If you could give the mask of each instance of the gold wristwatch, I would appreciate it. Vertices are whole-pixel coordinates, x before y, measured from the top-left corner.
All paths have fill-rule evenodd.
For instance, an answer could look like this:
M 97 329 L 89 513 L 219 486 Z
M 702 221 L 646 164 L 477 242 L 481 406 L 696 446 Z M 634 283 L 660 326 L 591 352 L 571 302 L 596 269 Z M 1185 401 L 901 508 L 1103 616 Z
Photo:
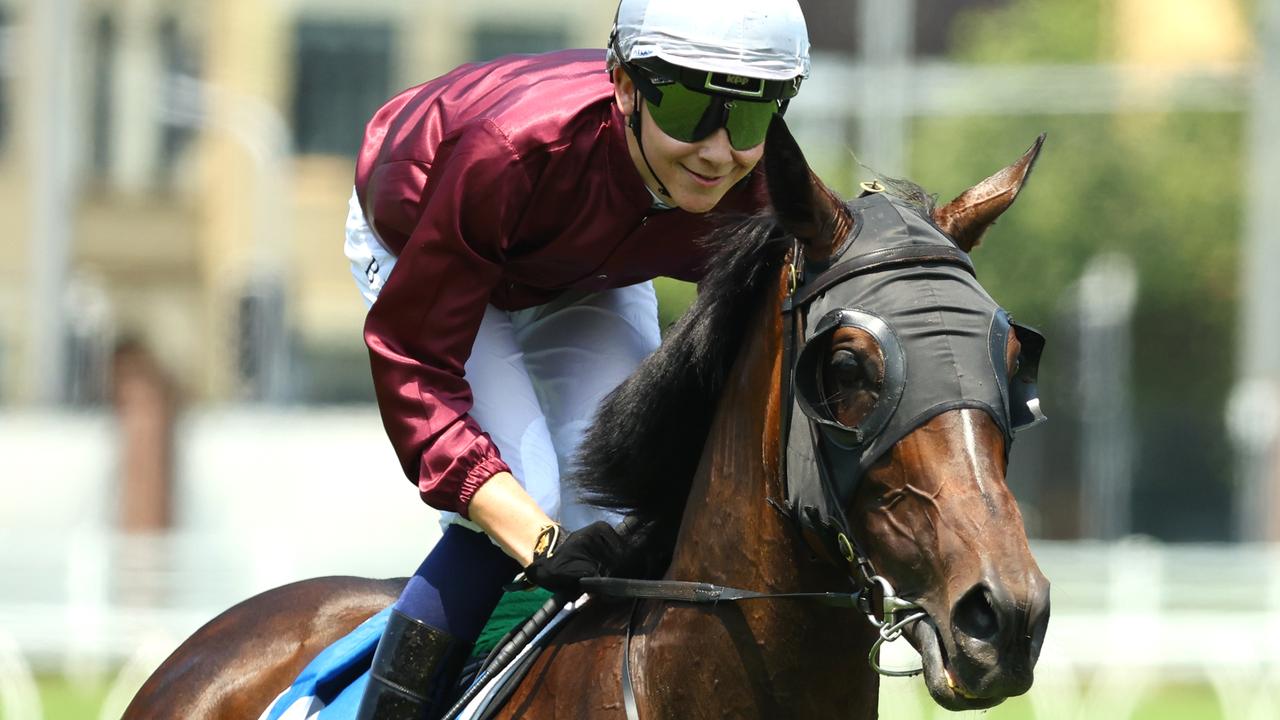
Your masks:
M 533 549 L 534 559 L 548 558 L 553 556 L 556 549 L 560 543 L 563 532 L 561 526 L 555 523 L 551 523 L 541 528 Z

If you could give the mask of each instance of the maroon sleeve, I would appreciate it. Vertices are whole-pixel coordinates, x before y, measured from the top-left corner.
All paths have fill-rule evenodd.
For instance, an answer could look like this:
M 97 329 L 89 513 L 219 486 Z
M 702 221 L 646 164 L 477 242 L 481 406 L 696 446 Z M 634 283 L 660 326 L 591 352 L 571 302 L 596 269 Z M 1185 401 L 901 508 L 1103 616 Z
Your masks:
M 513 230 L 530 195 L 531 182 L 505 135 L 490 123 L 482 121 L 443 141 L 429 169 L 397 162 L 370 178 L 366 205 L 380 233 L 408 235 L 393 271 L 368 315 L 364 335 L 369 349 L 375 389 L 383 423 L 408 478 L 417 482 L 422 499 L 435 508 L 468 514 L 468 504 L 478 488 L 497 472 L 509 470 L 492 441 L 468 414 L 474 401 L 463 371 L 490 296 L 498 281 Z M 426 180 L 425 190 L 414 203 L 414 184 Z

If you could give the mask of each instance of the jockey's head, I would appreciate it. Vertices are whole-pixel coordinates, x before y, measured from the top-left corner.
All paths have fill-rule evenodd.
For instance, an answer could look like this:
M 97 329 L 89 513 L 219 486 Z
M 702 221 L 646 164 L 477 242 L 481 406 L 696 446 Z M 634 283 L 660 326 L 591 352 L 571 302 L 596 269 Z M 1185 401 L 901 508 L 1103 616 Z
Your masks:
M 615 80 L 617 101 L 629 118 L 638 170 L 665 199 L 691 212 L 709 211 L 731 187 L 748 174 L 762 156 L 764 138 L 773 115 L 783 113 L 809 70 L 809 43 L 804 18 L 795 0 L 621 0 L 608 48 L 607 62 Z

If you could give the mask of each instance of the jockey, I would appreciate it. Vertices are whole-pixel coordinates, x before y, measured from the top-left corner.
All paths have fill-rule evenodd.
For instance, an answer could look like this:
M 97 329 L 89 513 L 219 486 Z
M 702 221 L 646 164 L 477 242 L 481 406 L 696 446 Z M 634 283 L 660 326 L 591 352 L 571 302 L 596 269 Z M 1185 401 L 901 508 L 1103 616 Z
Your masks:
M 709 211 L 750 213 L 768 204 L 758 164 L 771 117 L 783 111 L 809 69 L 807 28 L 796 0 L 621 0 L 602 69 L 600 51 L 566 51 L 467 65 L 392 98 L 370 121 L 357 165 L 344 248 L 369 312 L 364 330 L 382 421 L 404 469 L 426 503 L 444 512 L 445 532 L 403 590 L 376 653 L 358 718 L 420 718 L 443 709 L 437 706 L 508 582 L 522 569 L 529 581 L 558 592 L 575 591 L 579 578 L 608 573 L 623 544 L 603 512 L 580 503 L 560 481 L 599 402 L 660 343 L 654 276 L 698 280 L 706 257 L 695 241 L 715 226 Z

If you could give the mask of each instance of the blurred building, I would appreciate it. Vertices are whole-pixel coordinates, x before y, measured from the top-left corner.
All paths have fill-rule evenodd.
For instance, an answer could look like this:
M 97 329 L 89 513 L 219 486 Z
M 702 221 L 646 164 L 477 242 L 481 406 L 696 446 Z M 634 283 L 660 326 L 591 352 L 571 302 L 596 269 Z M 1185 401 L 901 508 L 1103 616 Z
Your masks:
M 1252 38 L 1245 21 L 1244 9 L 1237 0 L 1183 0 L 1173 3 L 1157 0 L 1122 0 L 1116 3 L 1115 24 L 1116 54 L 1119 61 L 1151 64 L 1178 65 L 1239 62 L 1246 60 L 1251 50 Z
M 69 257 L 64 297 L 70 304 L 59 348 L 66 369 L 58 400 L 99 401 L 113 338 L 138 337 L 177 375 L 188 397 L 211 400 L 251 398 L 341 401 L 370 398 L 367 373 L 350 369 L 365 358 L 358 331 L 363 312 L 339 249 L 354 155 L 365 119 L 391 94 L 469 60 L 572 46 L 603 46 L 614 8 L 608 3 L 562 0 L 533 4 L 314 0 L 303 2 L 244 0 L 49 0 L 38 5 L 10 0 L 0 5 L 0 213 L 6 225 L 0 243 L 0 401 L 22 403 L 38 399 L 39 354 L 32 352 L 50 308 L 31 291 L 44 254 L 37 224 L 43 184 L 31 180 L 52 147 L 65 147 L 69 166 L 56 215 L 64 225 Z M 68 55 L 71 70 L 60 107 L 70 112 L 49 111 L 50 58 Z
M 135 338 L 151 349 L 190 399 L 363 402 L 372 396 L 359 335 L 362 311 L 339 250 L 341 227 L 363 121 L 387 96 L 469 60 L 564 47 L 603 46 L 614 8 L 613 0 L 549 0 L 539 3 L 354 0 L 0 0 L 0 256 L 0 402 L 64 401 L 90 403 L 103 400 L 107 362 L 117 337 Z M 1176 12 L 1153 0 L 1123 0 L 1115 5 L 1119 58 L 1141 62 L 1173 57 L 1236 59 L 1247 40 L 1238 8 L 1231 0 L 1181 1 Z M 954 20 L 964 9 L 1005 5 L 1007 0 L 920 0 L 915 4 L 913 55 L 934 56 L 947 52 Z M 856 54 L 860 17 L 855 4 L 833 0 L 804 1 L 816 52 Z M 1170 27 L 1190 30 L 1196 43 L 1170 42 Z M 60 367 L 62 377 L 42 384 L 48 367 Z M 45 274 L 51 264 L 65 264 L 66 276 Z M 40 290 L 40 277 L 58 288 Z
M 1 0 L 0 16 L 0 185 L 6 230 L 0 236 L 0 402 L 101 403 L 115 339 L 135 338 L 153 351 L 190 399 L 215 401 L 241 399 L 329 402 L 372 400 L 365 359 L 358 331 L 363 315 L 339 250 L 343 215 L 363 121 L 390 95 L 466 61 L 566 47 L 602 47 L 612 18 L 613 2 L 559 0 L 537 3 L 352 0 L 40 0 Z M 857 16 L 848 2 L 805 1 L 817 51 L 856 52 Z M 918 23 L 925 53 L 940 53 L 961 0 L 922 1 Z M 61 367 L 60 377 L 48 378 L 48 367 Z

